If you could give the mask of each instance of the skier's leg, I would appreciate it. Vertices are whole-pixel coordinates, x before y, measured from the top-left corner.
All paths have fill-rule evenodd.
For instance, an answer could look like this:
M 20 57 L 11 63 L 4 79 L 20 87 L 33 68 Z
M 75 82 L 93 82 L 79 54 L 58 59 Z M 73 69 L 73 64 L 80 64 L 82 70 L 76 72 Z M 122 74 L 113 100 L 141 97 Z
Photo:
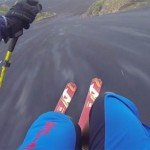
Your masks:
M 78 125 L 73 123 L 73 121 L 67 116 L 63 114 L 55 112 L 49 112 L 42 115 L 33 123 L 28 132 L 23 143 L 22 144 L 19 149 L 21 150 L 23 149 L 27 149 L 46 150 L 69 150 L 80 149 L 81 147 L 79 140 L 81 137 L 81 133 L 80 129 Z
M 150 134 L 147 129 L 143 126 L 138 117 L 138 111 L 136 106 L 130 101 L 124 97 L 120 96 L 121 95 L 113 94 L 112 93 L 106 95 L 104 101 L 103 98 L 98 99 L 93 106 L 93 107 L 90 114 L 90 126 L 89 124 L 90 132 L 90 149 L 96 150 L 99 149 L 120 149 L 133 149 L 137 150 L 142 149 L 150 149 Z
M 104 104 L 104 100 L 102 95 L 100 98 L 95 101 L 92 108 L 91 108 L 89 120 L 89 149 L 95 150 L 100 149 L 98 150 L 103 150 L 104 148 L 105 140 L 104 142 L 105 138 L 105 121 Z

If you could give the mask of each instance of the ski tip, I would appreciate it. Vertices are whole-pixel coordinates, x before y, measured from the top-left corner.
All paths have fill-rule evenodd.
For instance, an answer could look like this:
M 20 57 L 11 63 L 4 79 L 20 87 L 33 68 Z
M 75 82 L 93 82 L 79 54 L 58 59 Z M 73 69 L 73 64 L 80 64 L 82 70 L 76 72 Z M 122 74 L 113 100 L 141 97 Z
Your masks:
M 67 84 L 62 94 L 62 95 L 59 100 L 54 111 L 57 112 L 63 113 L 63 115 L 66 111 L 75 93 L 77 88 L 75 84 L 71 82 Z
M 77 88 L 76 84 L 72 82 L 68 83 L 67 86 L 72 90 L 70 91 L 75 92 Z
M 102 80 L 99 78 L 94 78 L 93 77 L 92 82 L 95 82 L 98 87 L 101 87 L 102 85 Z

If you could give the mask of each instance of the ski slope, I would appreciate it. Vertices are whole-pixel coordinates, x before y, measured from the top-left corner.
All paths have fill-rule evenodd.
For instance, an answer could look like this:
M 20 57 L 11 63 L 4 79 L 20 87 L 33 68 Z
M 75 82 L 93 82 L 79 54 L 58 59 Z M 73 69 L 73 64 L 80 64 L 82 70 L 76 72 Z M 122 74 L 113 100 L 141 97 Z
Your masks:
M 76 12 L 71 10 L 71 1 L 68 5 L 64 2 L 58 6 L 57 2 L 50 5 L 49 7 L 57 9 L 58 16 L 50 19 L 47 19 L 39 23 L 34 23 L 29 30 L 25 31 L 23 36 L 19 40 L 12 57 L 12 64 L 7 72 L 3 87 L 0 92 L 0 131 L 1 135 L 0 142 L 0 150 L 15 150 L 19 146 L 32 122 L 41 114 L 54 109 L 67 82 L 73 82 L 77 85 L 78 89 L 68 109 L 67 114 L 71 116 L 77 121 L 78 121 L 89 87 L 91 79 L 95 77 L 101 78 L 103 82 L 103 85 L 101 93 L 103 94 L 108 91 L 118 93 L 131 99 L 138 107 L 140 111 L 142 121 L 150 125 L 150 108 L 149 110 L 150 102 L 149 98 L 150 96 L 150 68 L 149 70 L 150 62 L 150 30 L 149 26 L 150 22 L 149 17 L 150 12 L 149 7 L 130 12 L 86 18 L 79 16 L 82 12 L 77 11 L 82 8 L 77 8 Z M 0 48 L 0 60 L 3 59 L 8 46 L 1 43 Z M 74 10 L 74 3 L 72 3 L 73 10 Z M 90 0 L 87 5 L 85 1 L 86 6 L 90 4 Z M 65 5 L 66 9 L 63 8 Z

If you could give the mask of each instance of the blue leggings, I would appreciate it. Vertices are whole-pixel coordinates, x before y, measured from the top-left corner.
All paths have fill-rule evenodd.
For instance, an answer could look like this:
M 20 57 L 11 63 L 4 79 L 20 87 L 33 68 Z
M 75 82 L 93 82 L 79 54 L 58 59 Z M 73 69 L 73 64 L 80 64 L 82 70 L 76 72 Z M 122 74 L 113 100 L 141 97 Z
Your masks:
M 116 94 L 110 93 L 103 98 L 98 99 L 93 106 L 93 107 L 90 114 L 90 149 L 95 150 L 105 149 L 106 150 L 149 150 L 150 148 L 150 128 L 142 124 L 140 120 L 139 119 L 139 113 L 137 107 L 130 101 L 126 98 Z
M 101 98 L 97 99 L 92 108 L 90 115 L 90 120 L 89 129 L 90 133 L 89 138 L 89 150 L 99 150 L 103 149 L 108 150 L 150 150 L 150 128 L 142 124 L 138 117 L 139 115 L 137 107 L 130 101 L 124 97 L 119 95 L 110 93 L 105 96 L 105 98 Z M 76 124 L 66 115 L 54 112 L 49 112 L 40 116 L 33 124 L 29 130 L 26 136 L 24 141 L 18 150 L 24 150 L 22 149 L 29 150 L 70 150 L 81 149 L 81 131 L 78 125 Z
M 55 112 L 49 112 L 44 114 L 43 114 L 33 123 L 28 132 L 22 144 L 19 148 L 19 150 L 68 150 L 81 149 L 81 131 L 78 125 L 73 122 L 69 117 L 63 114 Z

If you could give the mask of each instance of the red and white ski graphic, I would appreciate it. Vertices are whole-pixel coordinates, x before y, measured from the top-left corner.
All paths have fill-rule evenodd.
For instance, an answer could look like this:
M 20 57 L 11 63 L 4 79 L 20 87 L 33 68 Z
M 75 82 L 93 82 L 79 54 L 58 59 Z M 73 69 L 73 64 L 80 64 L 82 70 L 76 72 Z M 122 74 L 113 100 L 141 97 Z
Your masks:
M 93 79 L 92 79 L 89 90 L 87 96 L 82 112 L 78 123 L 80 125 L 81 129 L 82 130 L 83 130 L 87 122 L 88 120 L 89 122 L 89 113 L 92 106 L 97 97 L 99 96 L 102 85 L 102 83 L 101 79 L 95 78 Z
M 62 94 L 62 95 L 57 104 L 57 106 L 56 106 L 54 111 L 56 112 L 65 113 L 73 97 L 75 93 L 77 88 L 75 84 L 71 82 L 67 84 Z

